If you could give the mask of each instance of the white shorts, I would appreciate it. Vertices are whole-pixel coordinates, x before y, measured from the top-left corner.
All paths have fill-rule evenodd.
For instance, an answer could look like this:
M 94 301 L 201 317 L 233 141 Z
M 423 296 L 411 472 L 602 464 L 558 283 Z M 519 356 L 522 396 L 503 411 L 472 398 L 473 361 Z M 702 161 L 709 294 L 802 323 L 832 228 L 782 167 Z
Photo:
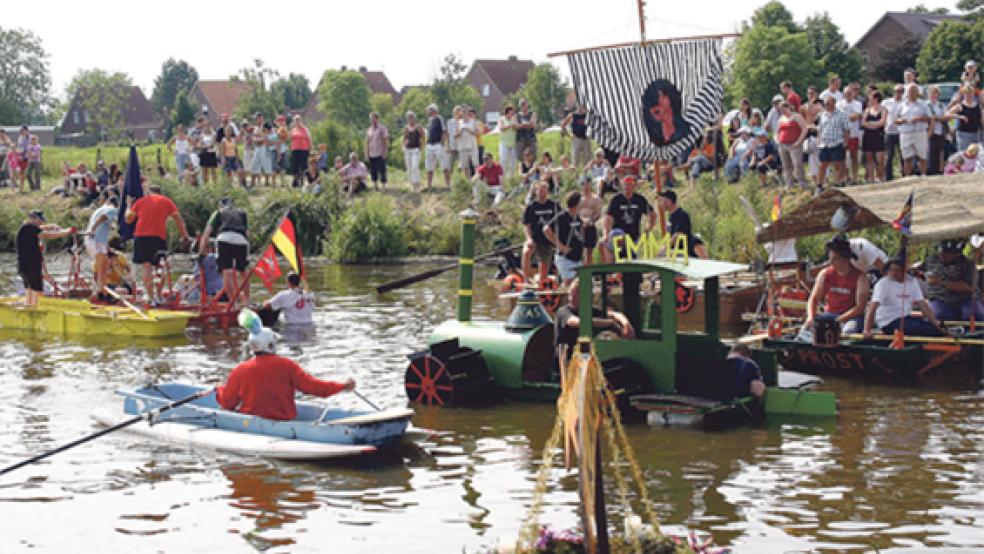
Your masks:
M 95 259 L 98 254 L 106 255 L 108 252 L 108 244 L 104 243 L 99 243 L 90 237 L 85 237 L 84 243 L 87 253 L 91 258 Z
M 425 148 L 425 158 L 424 163 L 426 171 L 430 172 L 434 171 L 439 164 L 443 170 L 450 170 L 450 162 L 445 147 L 441 144 L 427 144 Z
M 928 159 L 928 153 L 929 147 L 928 142 L 928 135 L 923 131 L 918 133 L 900 133 L 900 146 L 901 156 L 903 160 L 914 156 L 924 161 Z
M 577 276 L 576 269 L 582 265 L 581 262 L 571 260 L 565 257 L 564 255 L 556 254 L 554 260 L 557 269 L 560 276 L 563 281 L 569 281 L 573 279 Z
M 464 171 L 469 170 L 470 167 L 478 168 L 479 164 L 477 148 L 462 148 L 458 150 L 459 160 L 459 170 Z M 469 167 L 469 161 L 471 164 Z

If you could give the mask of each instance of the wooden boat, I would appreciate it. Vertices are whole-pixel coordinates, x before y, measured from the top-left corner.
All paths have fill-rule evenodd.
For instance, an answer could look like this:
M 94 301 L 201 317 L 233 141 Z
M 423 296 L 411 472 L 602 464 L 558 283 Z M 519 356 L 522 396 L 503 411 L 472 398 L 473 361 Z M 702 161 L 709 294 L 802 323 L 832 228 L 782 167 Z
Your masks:
M 420 431 L 411 429 L 410 420 L 414 413 L 412 409 L 391 409 L 377 412 L 329 408 L 312 402 L 297 402 L 297 418 L 289 421 L 277 421 L 226 410 L 219 407 L 213 393 L 195 401 L 170 410 L 162 417 L 152 422 L 142 422 L 131 429 L 138 433 L 167 441 L 247 455 L 286 460 L 315 460 L 370 454 L 395 445 L 410 431 L 416 436 Z M 116 391 L 124 397 L 123 414 L 132 416 L 163 406 L 174 400 L 191 396 L 207 387 L 178 383 L 166 383 L 144 387 Z M 106 414 L 95 414 L 94 418 L 102 424 L 114 424 L 120 419 Z
M 39 332 L 71 335 L 108 336 L 149 338 L 179 336 L 183 334 L 188 322 L 196 314 L 182 311 L 148 309 L 143 316 L 124 306 L 93 304 L 87 300 L 49 297 L 41 297 L 37 306 L 30 307 L 22 305 L 22 297 L 0 297 L 0 328 L 31 330 Z

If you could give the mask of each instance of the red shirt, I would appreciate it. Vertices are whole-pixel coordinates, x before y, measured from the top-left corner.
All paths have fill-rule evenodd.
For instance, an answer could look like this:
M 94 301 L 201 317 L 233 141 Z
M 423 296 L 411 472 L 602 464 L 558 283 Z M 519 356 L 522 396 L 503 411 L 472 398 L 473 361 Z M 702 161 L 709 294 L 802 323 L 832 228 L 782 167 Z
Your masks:
M 240 364 L 233 369 L 225 385 L 217 389 L 216 396 L 218 402 L 223 408 L 275 420 L 290 420 L 295 418 L 297 414 L 294 399 L 295 390 L 321 397 L 328 397 L 341 391 L 345 387 L 341 383 L 320 380 L 305 372 L 298 364 L 286 358 L 269 354 L 260 354 Z
M 139 199 L 129 207 L 137 215 L 134 237 L 157 237 L 167 241 L 167 219 L 179 211 L 173 201 L 167 197 L 159 194 L 150 194 Z
M 623 171 L 628 170 L 628 174 L 639 176 L 640 175 L 641 165 L 641 161 L 637 159 L 627 156 L 620 156 L 617 161 L 615 169 Z
M 498 163 L 494 161 L 491 167 L 484 163 L 480 165 L 477 171 L 480 177 L 488 186 L 493 187 L 502 185 L 500 179 L 503 174 L 503 167 Z
M 795 91 L 791 91 L 787 96 L 786 100 L 790 105 L 794 111 L 798 111 L 802 103 L 801 97 Z
M 302 127 L 294 127 L 291 129 L 290 140 L 290 144 L 291 150 L 300 150 L 307 151 L 311 150 L 311 141 L 310 136 L 306 128 Z
M 859 277 L 863 276 L 860 271 L 853 267 L 845 277 L 841 275 L 831 266 L 824 270 L 824 288 L 821 296 L 825 303 L 825 311 L 840 315 L 855 307 Z

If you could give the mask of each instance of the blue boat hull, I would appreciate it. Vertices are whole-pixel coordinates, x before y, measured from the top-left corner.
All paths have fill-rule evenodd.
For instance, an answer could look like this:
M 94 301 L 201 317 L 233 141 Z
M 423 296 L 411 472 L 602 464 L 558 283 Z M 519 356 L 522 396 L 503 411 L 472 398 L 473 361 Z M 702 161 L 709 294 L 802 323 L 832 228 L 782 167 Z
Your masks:
M 324 410 L 323 406 L 314 403 L 297 402 L 297 418 L 289 421 L 278 421 L 226 410 L 218 406 L 214 393 L 166 412 L 156 422 L 175 422 L 222 430 L 293 440 L 300 440 L 328 444 L 351 445 L 369 445 L 379 448 L 386 448 L 398 442 L 408 428 L 410 420 L 409 412 L 392 418 L 373 420 L 376 412 L 334 409 Z M 200 386 L 177 383 L 167 383 L 116 392 L 124 397 L 124 413 L 132 415 L 140 414 L 194 394 L 208 388 Z M 360 415 L 372 421 L 357 421 Z M 354 422 L 332 422 L 356 418 Z

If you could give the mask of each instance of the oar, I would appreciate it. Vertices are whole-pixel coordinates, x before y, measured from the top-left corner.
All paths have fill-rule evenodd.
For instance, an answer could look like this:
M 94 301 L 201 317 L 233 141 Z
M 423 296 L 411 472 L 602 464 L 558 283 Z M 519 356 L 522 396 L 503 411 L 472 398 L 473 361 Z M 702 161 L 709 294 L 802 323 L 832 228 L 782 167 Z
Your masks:
M 351 392 L 366 403 L 377 411 L 383 411 L 379 407 L 368 399 L 363 395 L 357 391 L 353 389 Z
M 109 286 L 103 285 L 103 291 L 122 303 L 127 307 L 146 320 L 152 319 L 148 314 L 139 308 L 134 305 L 117 293 L 108 287 Z
M 447 271 L 457 268 L 459 263 L 449 264 L 449 265 L 434 269 L 401 279 L 389 282 L 376 287 L 377 294 L 383 294 L 392 290 L 401 288 L 433 277 Z M 500 256 L 506 253 L 520 249 L 523 245 L 514 245 L 474 258 L 474 261 L 480 261 L 495 257 Z
M 906 335 L 905 340 L 909 342 L 933 344 L 974 345 L 984 345 L 984 339 L 949 337 L 937 337 Z M 842 334 L 840 338 L 851 340 L 862 340 L 865 338 L 863 334 L 855 333 L 849 334 Z M 896 338 L 892 335 L 874 334 L 871 339 L 882 341 L 890 341 Z
M 122 422 L 71 442 L 54 449 L 12 465 L 0 470 L 0 475 L 2 475 L 72 448 L 144 420 L 149 421 L 169 410 L 212 394 L 215 390 L 210 388 L 203 390 L 192 395 L 172 402 L 164 406 L 142 413 Z

